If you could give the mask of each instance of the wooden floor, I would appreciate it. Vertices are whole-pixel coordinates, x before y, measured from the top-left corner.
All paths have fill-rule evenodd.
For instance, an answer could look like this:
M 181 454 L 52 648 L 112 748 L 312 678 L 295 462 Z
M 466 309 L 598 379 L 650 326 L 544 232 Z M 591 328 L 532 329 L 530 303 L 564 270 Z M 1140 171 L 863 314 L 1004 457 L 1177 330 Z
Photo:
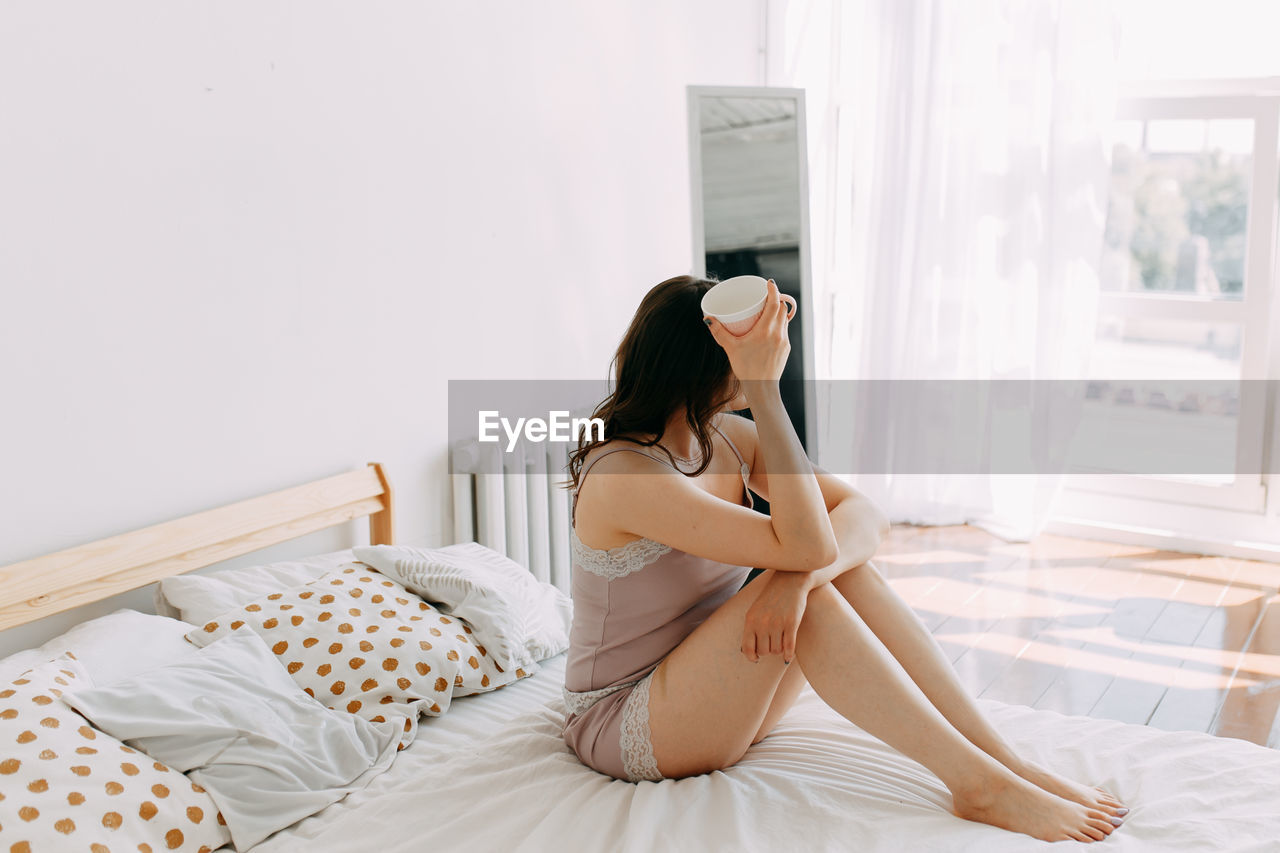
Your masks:
M 974 696 L 1173 730 L 1196 730 L 1277 747 L 1280 737 L 1280 564 L 1156 551 L 1140 547 L 1045 536 L 1028 543 L 1009 544 L 977 528 L 961 527 L 897 527 L 879 550 L 874 562 L 932 630 Z

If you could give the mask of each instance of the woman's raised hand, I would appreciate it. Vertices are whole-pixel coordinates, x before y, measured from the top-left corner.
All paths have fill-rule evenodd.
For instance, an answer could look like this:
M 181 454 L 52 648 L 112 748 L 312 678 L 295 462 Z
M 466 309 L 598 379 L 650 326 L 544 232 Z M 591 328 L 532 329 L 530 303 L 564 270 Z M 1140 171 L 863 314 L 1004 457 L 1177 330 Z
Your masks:
M 703 318 L 713 337 L 725 350 L 735 375 L 740 381 L 775 380 L 780 378 L 790 351 L 790 345 L 787 329 L 789 321 L 787 308 L 774 281 L 770 278 L 763 311 L 751 329 L 741 337 L 733 335 L 714 317 Z

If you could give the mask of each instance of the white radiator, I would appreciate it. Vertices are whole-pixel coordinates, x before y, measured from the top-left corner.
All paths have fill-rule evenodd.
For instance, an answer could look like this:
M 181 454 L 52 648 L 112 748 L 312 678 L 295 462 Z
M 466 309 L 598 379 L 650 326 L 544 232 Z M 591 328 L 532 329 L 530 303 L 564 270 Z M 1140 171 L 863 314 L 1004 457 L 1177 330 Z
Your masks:
M 567 479 L 567 461 L 572 445 L 561 442 L 525 442 L 508 453 L 503 442 L 481 442 L 474 439 L 456 442 L 451 448 L 451 467 L 455 542 L 474 541 L 505 554 L 530 570 L 535 577 L 569 593 L 570 573 L 569 547 L 571 492 L 559 485 Z

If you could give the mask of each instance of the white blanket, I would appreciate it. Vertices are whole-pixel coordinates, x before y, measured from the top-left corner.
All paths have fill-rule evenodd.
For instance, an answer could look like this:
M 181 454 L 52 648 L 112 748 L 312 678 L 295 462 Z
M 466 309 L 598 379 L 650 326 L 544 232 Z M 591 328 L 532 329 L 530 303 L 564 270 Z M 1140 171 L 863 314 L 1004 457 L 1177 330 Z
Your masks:
M 808 688 L 772 734 L 730 770 L 682 780 L 635 784 L 612 780 L 583 766 L 561 741 L 564 706 L 543 683 L 508 697 L 526 706 L 501 731 L 478 740 L 420 737 L 375 784 L 254 848 L 254 853 L 300 850 L 348 853 L 467 849 L 485 851 L 736 851 L 845 850 L 914 853 L 918 851 L 1028 851 L 1050 846 L 1029 837 L 962 820 L 949 814 L 949 793 L 929 772 L 838 717 Z M 1114 791 L 1133 808 L 1124 825 L 1099 851 L 1280 851 L 1280 752 L 1238 741 L 983 702 L 998 728 L 1028 757 Z M 533 679 L 555 679 L 563 669 L 559 659 Z M 467 701 L 500 703 L 505 690 Z

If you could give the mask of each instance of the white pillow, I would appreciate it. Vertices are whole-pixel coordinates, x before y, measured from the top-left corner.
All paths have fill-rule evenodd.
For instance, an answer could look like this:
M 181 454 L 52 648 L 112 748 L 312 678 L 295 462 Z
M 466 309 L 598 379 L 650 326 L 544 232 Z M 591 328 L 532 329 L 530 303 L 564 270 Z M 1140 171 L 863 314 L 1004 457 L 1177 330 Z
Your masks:
M 181 619 L 194 625 L 202 625 L 227 611 L 240 607 L 270 592 L 305 584 L 354 559 L 350 548 L 339 551 L 300 559 L 210 573 L 181 575 L 165 578 L 157 585 L 155 595 L 158 612 L 173 611 Z
M 151 668 L 179 661 L 195 654 L 196 648 L 184 639 L 193 626 L 178 620 L 127 609 L 122 609 L 80 624 L 37 648 L 21 651 L 0 660 L 0 682 L 7 682 L 24 672 L 69 652 L 75 655 L 94 684 L 105 685 Z
M 558 589 L 537 580 L 527 569 L 493 550 L 472 541 L 439 549 L 403 546 L 363 546 L 352 549 L 356 557 L 426 599 L 440 604 L 440 609 L 468 622 L 499 663 L 509 670 L 554 656 L 568 648 L 572 613 L 572 601 Z
M 187 775 L 206 790 L 220 810 L 237 850 L 246 850 L 272 833 L 310 815 L 362 786 L 393 762 L 403 722 L 398 717 L 376 725 L 356 716 L 329 710 L 299 689 L 256 634 L 243 628 L 199 651 L 193 660 L 152 670 L 108 687 L 83 689 L 64 695 L 63 700 L 104 731 Z

